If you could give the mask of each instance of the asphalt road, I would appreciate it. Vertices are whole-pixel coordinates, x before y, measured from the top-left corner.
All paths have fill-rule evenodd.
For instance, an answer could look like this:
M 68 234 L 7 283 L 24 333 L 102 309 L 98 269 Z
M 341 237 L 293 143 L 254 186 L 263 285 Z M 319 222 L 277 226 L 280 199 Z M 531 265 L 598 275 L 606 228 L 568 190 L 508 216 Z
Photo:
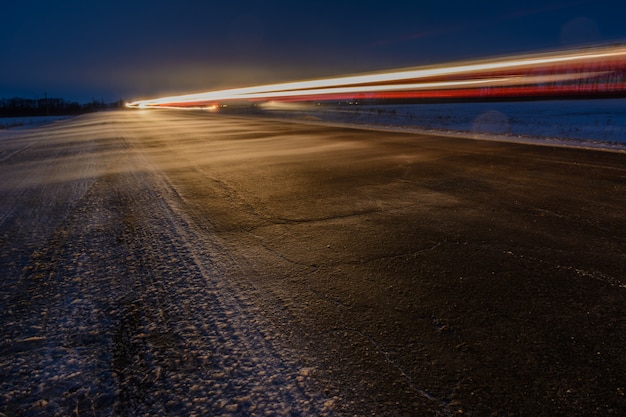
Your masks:
M 0 415 L 238 415 L 527 416 L 618 416 L 626 414 L 626 156 L 622 154 L 353 129 L 192 112 L 132 111 L 92 114 L 32 130 L 0 132 Z

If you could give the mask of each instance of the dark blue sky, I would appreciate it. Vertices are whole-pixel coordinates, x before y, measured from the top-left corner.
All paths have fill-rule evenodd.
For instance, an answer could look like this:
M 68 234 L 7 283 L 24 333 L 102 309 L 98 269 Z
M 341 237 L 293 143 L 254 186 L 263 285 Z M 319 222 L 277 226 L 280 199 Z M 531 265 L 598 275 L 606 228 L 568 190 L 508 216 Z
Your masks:
M 421 65 L 526 52 L 559 49 L 594 42 L 626 42 L 626 1 L 587 0 L 461 1 L 452 0 L 426 1 L 345 1 L 335 0 L 297 1 L 177 0 L 37 1 L 21 0 L 2 5 L 0 31 L 0 97 L 40 97 L 44 94 L 81 101 L 149 98 L 162 95 L 205 91 L 224 88 Z

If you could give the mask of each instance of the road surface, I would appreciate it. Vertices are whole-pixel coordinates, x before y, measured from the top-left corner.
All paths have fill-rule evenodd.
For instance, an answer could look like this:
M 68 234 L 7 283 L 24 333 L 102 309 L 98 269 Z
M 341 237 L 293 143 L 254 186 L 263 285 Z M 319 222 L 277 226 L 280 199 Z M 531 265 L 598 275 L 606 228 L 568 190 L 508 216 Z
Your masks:
M 626 154 L 475 141 L 404 133 L 381 132 L 194 112 L 129 111 L 91 114 L 31 130 L 0 132 L 0 415 L 44 415 L 403 416 L 606 416 L 626 414 Z

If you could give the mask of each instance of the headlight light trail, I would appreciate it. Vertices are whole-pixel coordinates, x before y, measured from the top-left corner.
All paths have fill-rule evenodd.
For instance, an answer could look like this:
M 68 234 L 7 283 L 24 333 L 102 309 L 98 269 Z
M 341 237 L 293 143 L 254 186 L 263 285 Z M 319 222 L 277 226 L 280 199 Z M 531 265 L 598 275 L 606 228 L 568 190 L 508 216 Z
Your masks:
M 426 67 L 407 69 L 247 87 L 135 101 L 128 103 L 127 107 L 142 108 L 195 108 L 233 101 L 322 101 L 352 99 L 423 98 L 448 97 L 452 98 L 522 96 L 540 95 L 544 96 L 606 94 L 626 92 L 626 46 L 605 46 L 590 48 L 535 54 Z

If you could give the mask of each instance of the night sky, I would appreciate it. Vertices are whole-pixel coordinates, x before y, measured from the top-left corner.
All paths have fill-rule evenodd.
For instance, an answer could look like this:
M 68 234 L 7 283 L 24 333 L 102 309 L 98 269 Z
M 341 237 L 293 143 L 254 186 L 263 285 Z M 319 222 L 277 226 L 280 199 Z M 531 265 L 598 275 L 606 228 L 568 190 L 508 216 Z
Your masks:
M 93 99 L 109 101 L 128 100 L 277 82 L 448 62 L 452 61 L 567 48 L 594 43 L 626 42 L 626 1 L 604 0 L 445 1 L 346 1 L 334 0 L 296 1 L 178 0 L 34 1 L 5 1 L 0 7 L 0 97 L 58 97 L 85 102 Z

